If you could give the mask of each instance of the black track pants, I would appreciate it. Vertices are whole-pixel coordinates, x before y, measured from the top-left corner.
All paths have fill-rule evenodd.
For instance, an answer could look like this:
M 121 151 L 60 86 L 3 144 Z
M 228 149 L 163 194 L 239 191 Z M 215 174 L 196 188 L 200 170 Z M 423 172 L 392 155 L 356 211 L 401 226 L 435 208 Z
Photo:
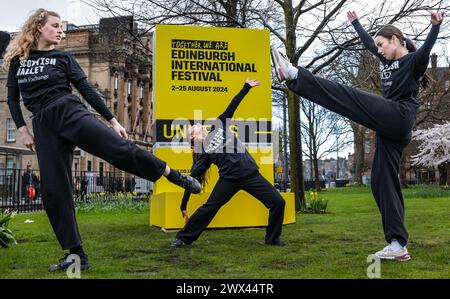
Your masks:
M 193 213 L 185 227 L 177 233 L 177 238 L 189 244 L 198 239 L 198 238 L 212 220 L 221 207 L 225 204 L 240 190 L 244 190 L 262 202 L 269 210 L 269 218 L 266 230 L 265 242 L 271 242 L 281 235 L 282 227 L 284 216 L 285 201 L 280 194 L 271 183 L 266 180 L 258 171 L 248 176 L 239 180 L 228 180 L 220 177 L 206 203 L 204 204 Z
M 394 101 L 330 81 L 313 75 L 304 68 L 299 68 L 298 78 L 286 82 L 287 87 L 300 96 L 373 130 L 377 133 L 376 150 L 372 168 L 371 181 L 372 191 L 381 214 L 385 237 L 386 241 L 390 243 L 391 239 L 397 239 L 404 247 L 408 239 L 408 234 L 404 225 L 404 207 L 399 178 L 400 159 L 404 149 L 411 140 L 411 131 L 415 123 L 418 104 L 406 100 Z
M 151 181 L 157 181 L 165 171 L 166 163 L 145 150 L 138 147 L 132 142 L 124 139 L 94 116 L 75 95 L 65 95 L 44 108 L 33 117 L 33 129 L 41 177 L 41 187 L 43 203 L 50 222 L 62 249 L 68 249 L 81 245 L 81 240 L 77 225 L 72 194 L 72 180 L 71 167 L 75 145 L 83 150 L 103 159 L 120 169 Z

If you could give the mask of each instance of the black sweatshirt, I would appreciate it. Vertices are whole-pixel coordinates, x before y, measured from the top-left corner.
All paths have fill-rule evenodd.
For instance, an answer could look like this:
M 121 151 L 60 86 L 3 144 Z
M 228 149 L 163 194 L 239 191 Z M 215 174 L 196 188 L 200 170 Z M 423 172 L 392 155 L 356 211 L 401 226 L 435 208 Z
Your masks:
M 404 56 L 396 60 L 388 60 L 378 53 L 378 49 L 373 39 L 362 27 L 358 20 L 352 21 L 352 23 L 362 42 L 367 49 L 373 54 L 380 59 L 382 64 L 380 68 L 382 84 L 382 93 L 385 98 L 396 101 L 401 100 L 406 100 L 418 104 L 419 82 L 420 78 L 424 75 L 428 67 L 430 52 L 437 39 L 440 25 L 432 25 L 431 29 L 423 45 L 415 52 L 411 52 Z
M 8 104 L 12 117 L 18 129 L 26 124 L 20 107 L 20 93 L 22 96 L 23 102 L 25 107 L 34 114 L 50 103 L 64 95 L 72 92 L 71 82 L 74 85 L 87 102 L 107 120 L 111 120 L 113 116 L 95 90 L 86 80 L 86 76 L 72 55 L 60 50 L 55 49 L 46 51 L 31 50 L 28 58 L 21 64 L 18 57 L 13 58 L 10 65 L 7 84 L 8 90 Z
M 259 168 L 251 155 L 247 151 L 242 143 L 226 126 L 226 122 L 232 118 L 235 111 L 245 96 L 252 87 L 246 82 L 240 92 L 236 95 L 223 113 L 215 120 L 214 124 L 200 148 L 196 146 L 194 150 L 194 158 L 196 161 L 191 170 L 191 176 L 200 179 L 201 175 L 205 173 L 208 168 L 213 164 L 217 165 L 220 177 L 231 180 L 237 180 L 258 171 Z M 185 191 L 182 201 L 181 210 L 185 210 L 190 196 L 190 192 Z

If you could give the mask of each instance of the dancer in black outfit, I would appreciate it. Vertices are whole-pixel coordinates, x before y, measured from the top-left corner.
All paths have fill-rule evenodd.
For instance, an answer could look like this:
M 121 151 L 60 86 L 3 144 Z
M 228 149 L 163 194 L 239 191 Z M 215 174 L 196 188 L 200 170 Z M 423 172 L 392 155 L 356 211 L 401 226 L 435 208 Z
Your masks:
M 63 36 L 60 17 L 57 13 L 39 8 L 24 24 L 21 31 L 8 47 L 5 56 L 4 67 L 8 72 L 8 103 L 11 114 L 20 133 L 23 143 L 32 150 L 36 148 L 41 176 L 41 189 L 43 203 L 52 227 L 63 250 L 69 249 L 71 254 L 80 255 L 81 269 L 89 267 L 88 258 L 84 251 L 76 220 L 72 192 L 71 166 L 75 146 L 103 159 L 120 169 L 154 182 L 164 175 L 170 181 L 196 194 L 202 190 L 198 181 L 169 168 L 166 163 L 129 141 L 125 130 L 109 111 L 92 86 L 88 82 L 84 73 L 76 61 L 69 53 L 55 49 L 55 45 L 59 44 Z M 72 83 L 92 107 L 111 123 L 112 129 L 107 126 L 90 113 L 78 97 L 72 94 Z M 21 93 L 25 107 L 33 113 L 33 135 L 29 132 L 22 115 L 19 99 Z M 67 261 L 67 254 L 59 263 L 50 267 L 49 271 L 63 270 L 69 267 L 73 260 Z
M 224 112 L 216 120 L 209 134 L 201 124 L 194 125 L 190 131 L 190 137 L 194 144 L 194 164 L 191 171 L 191 175 L 199 180 L 211 165 L 215 164 L 219 169 L 219 179 L 206 203 L 196 210 L 194 214 L 189 218 L 186 209 L 190 194 L 189 190 L 184 193 L 181 206 L 182 215 L 185 219 L 186 224 L 182 231 L 178 232 L 171 246 L 178 247 L 190 244 L 198 238 L 212 220 L 220 208 L 225 204 L 240 190 L 244 190 L 259 200 L 269 209 L 269 219 L 265 239 L 266 244 L 277 246 L 286 245 L 280 238 L 284 214 L 285 201 L 273 185 L 260 174 L 256 163 L 239 139 L 227 128 L 226 122 L 232 118 L 237 107 L 252 87 L 260 85 L 257 80 L 246 80 L 244 87 L 233 99 Z
M 360 24 L 355 12 L 348 12 L 347 15 L 366 48 L 382 62 L 381 74 L 383 97 L 378 96 L 339 84 L 313 75 L 305 69 L 300 67 L 296 68 L 273 47 L 271 51 L 278 79 L 299 96 L 303 97 L 375 131 L 376 131 L 376 150 L 372 167 L 371 180 L 372 191 L 381 214 L 385 238 L 389 245 L 375 254 L 378 258 L 402 261 L 410 260 L 410 255 L 407 250 L 408 234 L 404 225 L 404 204 L 399 181 L 399 165 L 402 152 L 411 140 L 411 132 L 416 120 L 416 115 L 419 105 L 418 99 L 419 85 L 426 86 L 429 79 L 425 74 L 429 61 L 429 56 L 438 34 L 440 25 L 443 19 L 443 13 L 431 13 L 431 19 L 432 27 L 423 45 L 417 51 L 411 40 L 405 38 L 401 31 L 392 25 L 386 25 L 377 32 L 374 39 L 370 37 Z

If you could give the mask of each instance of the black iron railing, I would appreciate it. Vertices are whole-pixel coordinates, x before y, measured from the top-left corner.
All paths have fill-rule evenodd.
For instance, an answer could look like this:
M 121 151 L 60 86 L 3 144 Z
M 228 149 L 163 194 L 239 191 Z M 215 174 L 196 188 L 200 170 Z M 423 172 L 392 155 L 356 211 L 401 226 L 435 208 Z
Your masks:
M 112 172 L 102 172 L 82 171 L 72 173 L 72 195 L 75 201 L 84 201 L 92 197 L 101 198 L 104 200 L 115 200 L 121 196 L 130 195 L 136 198 L 141 197 L 148 197 L 152 190 L 152 182 L 136 177 L 124 177 Z M 31 173 L 21 169 L 0 169 L 0 210 L 9 209 L 18 211 L 20 213 L 44 210 L 41 193 L 41 180 L 39 171 L 32 170 Z

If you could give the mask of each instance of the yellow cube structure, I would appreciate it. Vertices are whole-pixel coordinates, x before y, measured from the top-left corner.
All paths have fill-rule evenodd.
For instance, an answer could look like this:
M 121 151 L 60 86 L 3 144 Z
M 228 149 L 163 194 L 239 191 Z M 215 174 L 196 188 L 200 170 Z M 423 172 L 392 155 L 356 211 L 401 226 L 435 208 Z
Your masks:
M 246 78 L 257 79 L 262 85 L 252 89 L 239 106 L 227 126 L 244 144 L 258 165 L 261 175 L 273 183 L 274 154 L 279 152 L 276 146 L 278 138 L 272 138 L 272 100 L 270 54 L 270 35 L 268 30 L 189 26 L 157 25 L 153 37 L 153 103 L 152 126 L 154 146 L 153 153 L 162 160 L 167 161 L 170 167 L 188 175 L 192 166 L 192 152 L 187 135 L 189 127 L 193 124 L 217 118 L 227 107 L 232 99 L 242 88 Z M 268 209 L 250 194 L 240 191 L 226 204 L 221 208 L 209 226 L 211 228 L 267 226 L 268 220 Z M 181 216 L 180 205 L 184 190 L 163 178 L 155 182 L 150 204 L 150 224 L 166 229 L 181 229 L 184 225 L 184 220 Z M 218 177 L 218 169 L 213 165 L 210 170 L 209 183 L 202 194 L 192 196 L 187 208 L 190 215 L 207 200 Z M 295 223 L 294 193 L 282 193 L 286 202 L 284 223 Z
M 224 228 L 231 227 L 235 228 L 242 227 L 253 227 L 266 226 L 268 223 L 268 209 L 259 201 L 243 191 L 239 191 L 231 200 L 220 209 L 208 227 L 209 228 Z M 153 195 L 150 200 L 150 225 L 155 226 L 169 230 L 172 229 L 181 229 L 184 225 L 184 220 L 181 215 L 180 206 L 183 192 L 165 192 Z M 286 202 L 284 218 L 283 224 L 295 223 L 295 206 L 293 193 L 281 193 Z M 200 206 L 204 204 L 209 197 L 210 193 L 205 192 L 197 195 L 192 194 L 188 206 L 188 213 L 190 217 Z

